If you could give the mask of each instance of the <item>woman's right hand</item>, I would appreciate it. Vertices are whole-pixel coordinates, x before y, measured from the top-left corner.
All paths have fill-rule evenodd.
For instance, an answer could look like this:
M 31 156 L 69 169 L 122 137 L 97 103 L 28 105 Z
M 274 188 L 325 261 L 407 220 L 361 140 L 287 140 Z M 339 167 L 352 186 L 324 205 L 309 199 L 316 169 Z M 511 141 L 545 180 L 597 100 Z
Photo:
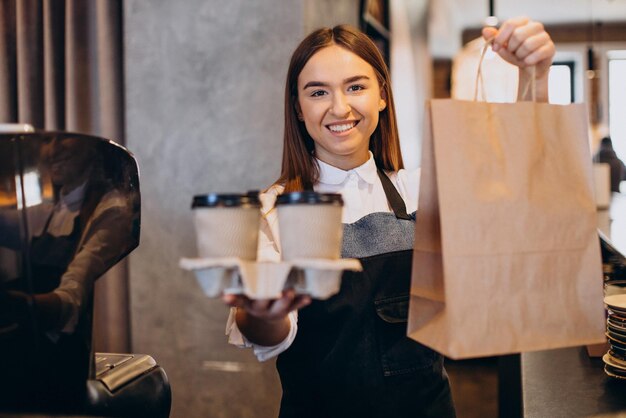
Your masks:
M 304 307 L 311 303 L 311 298 L 307 295 L 297 295 L 293 289 L 289 289 L 282 292 L 282 296 L 277 299 L 254 300 L 242 295 L 225 294 L 222 299 L 227 305 L 237 308 L 236 317 L 237 326 L 241 332 L 250 342 L 265 346 L 274 346 L 285 340 L 290 330 L 290 322 L 288 316 L 290 312 Z
M 259 300 L 251 299 L 244 295 L 225 294 L 222 298 L 227 305 L 241 309 L 245 311 L 256 318 L 270 322 L 283 320 L 290 312 L 304 307 L 311 303 L 311 297 L 307 295 L 297 295 L 293 289 L 283 290 L 281 298 L 275 299 L 265 299 Z

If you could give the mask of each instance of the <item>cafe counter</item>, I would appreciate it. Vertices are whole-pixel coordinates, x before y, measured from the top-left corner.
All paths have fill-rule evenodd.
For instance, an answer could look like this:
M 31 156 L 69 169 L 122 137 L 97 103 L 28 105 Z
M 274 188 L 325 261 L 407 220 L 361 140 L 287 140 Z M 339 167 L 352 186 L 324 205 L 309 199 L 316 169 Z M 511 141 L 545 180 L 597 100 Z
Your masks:
M 561 349 L 524 353 L 519 356 L 507 356 L 501 360 L 500 405 L 500 417 L 520 416 L 538 418 L 607 417 L 626 417 L 626 381 L 610 377 L 604 373 L 604 364 L 601 357 L 590 357 L 585 346 Z M 598 211 L 599 228 L 622 254 L 626 254 L 626 194 L 613 193 L 610 209 Z M 507 379 L 519 379 L 521 386 L 517 392 L 510 385 L 506 385 Z M 509 370 L 503 372 L 503 367 Z
M 593 417 L 626 417 L 626 381 L 609 377 L 603 370 L 604 364 L 601 358 L 590 357 L 584 347 L 569 348 L 521 354 L 521 367 L 523 410 L 523 417 L 543 418 L 548 417 L 554 418 Z

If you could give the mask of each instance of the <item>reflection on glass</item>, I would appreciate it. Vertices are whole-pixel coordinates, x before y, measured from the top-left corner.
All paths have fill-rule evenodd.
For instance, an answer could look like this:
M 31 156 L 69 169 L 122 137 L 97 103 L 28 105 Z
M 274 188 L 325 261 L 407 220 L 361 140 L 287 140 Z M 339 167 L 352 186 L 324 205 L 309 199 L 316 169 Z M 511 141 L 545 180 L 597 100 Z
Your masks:
M 137 246 L 139 234 L 139 194 L 137 169 L 134 159 L 122 148 L 104 140 L 88 136 L 64 133 L 35 133 L 16 135 L 0 135 L 0 261 L 0 369 L 5 377 L 0 385 L 0 394 L 12 394 L 0 397 L 0 412 L 3 404 L 14 409 L 71 410 L 79 411 L 90 367 L 93 289 L 95 280 Z
M 42 195 L 39 182 L 39 177 L 37 172 L 27 172 L 23 176 L 17 175 L 15 176 L 16 190 L 24 190 L 24 201 L 27 207 L 37 205 L 42 203 Z M 22 199 L 19 199 L 17 208 L 22 210 Z M 22 178 L 24 183 L 22 186 Z
M 623 118 L 626 113 L 626 95 L 623 94 L 626 89 L 626 49 L 619 51 L 609 51 L 609 78 L 608 82 L 609 100 L 609 117 L 610 131 L 615 151 L 618 156 L 621 160 L 626 161 L 626 120 Z

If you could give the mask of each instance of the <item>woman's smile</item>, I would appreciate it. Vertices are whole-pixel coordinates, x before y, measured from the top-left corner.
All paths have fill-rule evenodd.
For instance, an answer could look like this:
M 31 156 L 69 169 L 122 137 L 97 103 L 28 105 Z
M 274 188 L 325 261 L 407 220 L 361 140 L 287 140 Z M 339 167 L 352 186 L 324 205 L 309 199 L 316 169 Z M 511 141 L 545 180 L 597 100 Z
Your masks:
M 345 136 L 350 134 L 359 122 L 359 120 L 354 121 L 348 121 L 336 122 L 331 124 L 325 125 L 331 133 L 336 136 Z

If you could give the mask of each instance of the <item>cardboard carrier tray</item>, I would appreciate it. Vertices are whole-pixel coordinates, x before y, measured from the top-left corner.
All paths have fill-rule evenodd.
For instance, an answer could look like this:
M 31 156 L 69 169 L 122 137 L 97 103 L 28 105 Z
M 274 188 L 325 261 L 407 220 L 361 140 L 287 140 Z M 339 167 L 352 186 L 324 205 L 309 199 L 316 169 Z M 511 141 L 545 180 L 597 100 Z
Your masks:
M 307 294 L 316 299 L 326 299 L 339 292 L 342 271 L 361 271 L 362 267 L 358 259 L 303 259 L 279 262 L 260 262 L 228 257 L 230 258 L 181 258 L 180 267 L 186 270 L 193 271 L 198 282 L 207 296 L 213 298 L 218 297 L 222 294 L 243 294 L 253 299 L 272 299 L 279 298 L 284 289 L 293 288 L 297 294 Z

